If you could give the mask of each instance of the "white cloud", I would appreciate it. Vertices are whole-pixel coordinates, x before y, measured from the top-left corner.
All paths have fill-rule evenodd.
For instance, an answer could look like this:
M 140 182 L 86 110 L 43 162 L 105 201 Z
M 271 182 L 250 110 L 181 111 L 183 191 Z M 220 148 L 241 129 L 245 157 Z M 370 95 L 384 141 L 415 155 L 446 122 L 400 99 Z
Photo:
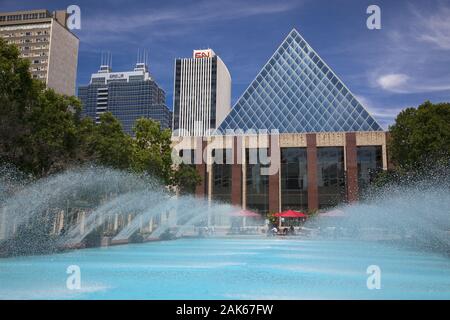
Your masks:
M 377 53 L 371 61 L 372 68 L 368 74 L 369 82 L 375 87 L 391 93 L 400 94 L 430 94 L 436 92 L 444 93 L 450 90 L 450 19 L 450 6 L 440 1 L 437 6 L 421 6 L 420 10 L 411 4 L 405 12 L 403 20 L 399 19 L 386 23 L 384 27 L 385 32 L 380 34 L 376 44 Z
M 377 81 L 378 85 L 382 87 L 383 89 L 391 91 L 395 91 L 397 90 L 406 84 L 409 78 L 406 74 L 386 74 L 388 75 L 383 75 L 378 78 Z
M 196 1 L 190 4 L 188 3 L 182 6 L 171 6 L 155 9 L 154 8 L 124 13 L 106 13 L 104 12 L 100 15 L 91 16 L 86 18 L 82 32 L 92 32 L 106 34 L 112 33 L 116 36 L 120 36 L 121 33 L 140 32 L 143 30 L 148 33 L 157 33 L 161 34 L 162 30 L 169 35 L 179 35 L 188 32 L 192 24 L 213 23 L 221 21 L 226 21 L 261 15 L 281 13 L 288 11 L 302 4 L 302 1 L 289 0 L 273 2 L 263 1 L 245 1 L 216 0 L 214 1 Z M 96 35 L 83 40 L 97 39 L 98 42 L 102 38 Z
M 416 93 L 427 93 L 443 91 L 450 91 L 450 80 L 444 80 L 437 79 L 437 81 L 433 79 L 430 80 L 423 77 L 412 78 L 405 74 L 397 73 L 395 74 L 387 74 L 379 76 L 376 80 L 377 85 L 383 89 L 390 92 L 397 93 L 407 94 Z
M 426 42 L 438 48 L 445 50 L 450 50 L 450 8 L 445 7 L 441 7 L 436 13 L 426 15 L 421 12 L 414 10 L 414 14 L 416 18 L 414 20 L 417 26 L 417 39 L 420 41 Z

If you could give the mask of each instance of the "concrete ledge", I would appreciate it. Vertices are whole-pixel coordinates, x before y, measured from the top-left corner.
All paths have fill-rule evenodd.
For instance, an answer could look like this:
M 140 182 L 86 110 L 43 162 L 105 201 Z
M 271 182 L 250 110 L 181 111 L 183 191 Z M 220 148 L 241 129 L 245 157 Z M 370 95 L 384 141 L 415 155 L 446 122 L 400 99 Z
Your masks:
M 110 245 L 117 245 L 128 244 L 129 242 L 129 240 L 127 239 L 122 239 L 118 240 L 111 240 Z
M 86 248 L 86 245 L 83 243 L 74 243 L 72 244 L 66 244 L 62 246 L 62 248 L 67 249 L 81 249 Z
M 111 245 L 111 242 L 112 238 L 110 237 L 103 237 L 101 238 L 101 242 L 100 246 L 102 247 L 106 247 Z
M 143 241 L 146 242 L 150 242 L 161 241 L 160 238 L 155 237 L 151 237 L 151 236 L 147 238 Z

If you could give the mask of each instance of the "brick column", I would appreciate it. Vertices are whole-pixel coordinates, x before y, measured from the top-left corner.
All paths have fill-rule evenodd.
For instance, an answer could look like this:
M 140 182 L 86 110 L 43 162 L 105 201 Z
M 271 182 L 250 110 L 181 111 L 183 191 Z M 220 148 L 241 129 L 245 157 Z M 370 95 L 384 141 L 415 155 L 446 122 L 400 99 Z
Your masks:
M 203 159 L 203 151 L 205 150 L 207 143 L 205 140 L 204 142 L 202 137 L 197 137 L 196 140 L 196 146 L 195 155 L 196 169 L 201 178 L 201 182 L 200 183 L 196 188 L 195 193 L 197 197 L 203 197 L 207 196 L 207 174 L 206 169 L 207 169 L 205 161 Z M 199 164 L 197 159 L 201 158 L 201 163 Z M 197 146 L 201 146 L 200 148 Z
M 312 133 L 306 135 L 307 145 L 307 168 L 308 190 L 308 209 L 311 211 L 317 210 L 319 206 L 318 195 L 318 188 L 317 175 L 318 171 L 317 160 L 317 149 L 316 134 Z
M 390 145 L 391 137 L 389 132 L 386 132 L 385 135 L 385 144 L 382 146 L 383 150 L 383 170 L 391 170 L 395 168 L 394 164 L 391 159 L 390 156 L 388 146 Z
M 268 182 L 269 186 L 268 185 L 269 191 L 268 189 L 269 195 L 269 213 L 275 213 L 279 212 L 279 182 L 280 174 L 279 176 L 279 170 L 274 174 L 269 176 Z M 278 136 L 273 137 L 269 134 L 268 141 L 268 156 L 272 156 L 272 154 L 279 154 L 279 152 L 272 152 L 272 139 L 278 139 Z M 271 159 L 271 165 L 273 165 L 274 161 L 275 160 Z M 280 159 L 276 159 L 275 161 L 280 162 Z
M 233 139 L 233 155 L 232 174 L 231 193 L 231 197 L 232 205 L 242 206 L 242 184 L 246 182 L 242 182 L 242 146 L 238 142 L 238 138 L 236 135 Z
M 346 141 L 346 146 L 345 150 L 346 154 L 346 173 L 347 182 L 346 180 L 347 190 L 347 198 L 348 202 L 354 202 L 358 200 L 358 177 L 357 158 L 356 135 L 355 133 L 346 133 L 345 137 Z

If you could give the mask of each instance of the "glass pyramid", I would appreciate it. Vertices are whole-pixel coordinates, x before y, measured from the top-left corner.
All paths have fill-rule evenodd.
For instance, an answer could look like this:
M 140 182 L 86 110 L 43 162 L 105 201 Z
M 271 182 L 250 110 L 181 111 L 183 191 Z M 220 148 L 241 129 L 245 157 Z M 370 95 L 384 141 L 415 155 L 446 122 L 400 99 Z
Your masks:
M 239 99 L 231 111 L 218 128 L 221 133 L 227 130 L 259 130 L 263 129 L 270 130 L 277 129 L 281 133 L 331 132 L 344 131 L 379 131 L 383 129 L 347 88 L 343 83 L 301 36 L 294 28 Z

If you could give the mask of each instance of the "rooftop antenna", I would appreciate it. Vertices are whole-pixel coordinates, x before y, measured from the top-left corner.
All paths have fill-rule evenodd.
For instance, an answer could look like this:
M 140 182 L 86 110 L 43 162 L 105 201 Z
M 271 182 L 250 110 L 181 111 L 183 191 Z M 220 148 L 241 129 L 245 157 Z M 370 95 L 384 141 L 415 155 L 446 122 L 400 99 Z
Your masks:
M 111 72 L 112 70 L 112 53 L 109 51 L 101 51 L 100 71 L 101 72 Z

